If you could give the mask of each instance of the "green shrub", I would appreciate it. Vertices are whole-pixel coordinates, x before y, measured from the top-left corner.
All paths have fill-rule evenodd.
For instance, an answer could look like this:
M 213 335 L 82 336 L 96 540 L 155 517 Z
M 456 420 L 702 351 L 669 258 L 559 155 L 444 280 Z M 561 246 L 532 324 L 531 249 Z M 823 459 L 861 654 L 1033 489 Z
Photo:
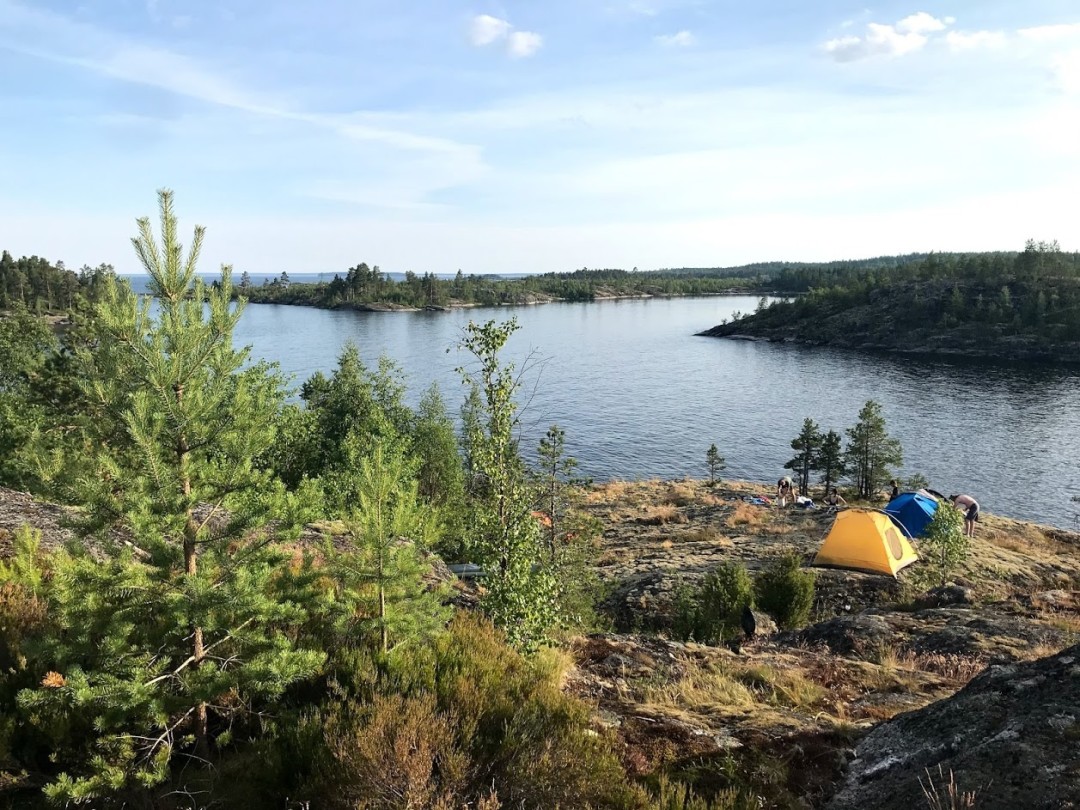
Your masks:
M 949 577 L 955 568 L 967 557 L 969 549 L 969 540 L 964 533 L 964 514 L 948 504 L 941 504 L 936 512 L 919 544 L 927 552 L 924 556 L 932 567 L 933 575 L 938 579 L 941 586 L 946 585 Z
M 322 708 L 291 729 L 283 728 L 278 753 L 264 758 L 277 768 L 306 774 L 290 785 L 291 773 L 270 775 L 280 786 L 277 793 L 310 802 L 312 807 L 371 808 L 425 807 L 458 810 L 463 807 L 563 808 L 584 807 L 629 810 L 646 807 L 642 792 L 630 785 L 608 739 L 592 731 L 588 706 L 560 690 L 566 659 L 560 652 L 546 649 L 527 658 L 508 646 L 502 634 L 480 617 L 462 613 L 429 647 L 402 647 L 384 659 L 362 650 L 337 652 L 332 661 L 331 695 Z
M 695 638 L 699 622 L 699 588 L 688 583 L 680 581 L 676 586 L 673 592 L 672 613 L 672 636 L 681 641 L 687 641 Z
M 741 615 L 745 607 L 754 605 L 754 594 L 751 578 L 742 562 L 729 562 L 720 566 L 705 577 L 699 593 L 700 610 L 698 631 L 700 640 L 710 643 L 727 639 L 740 633 Z
M 723 564 L 709 573 L 697 588 L 683 584 L 676 588 L 674 596 L 673 625 L 673 635 L 682 640 L 694 640 L 704 643 L 715 644 L 739 634 L 741 617 L 744 607 L 754 605 L 754 594 L 752 581 L 743 563 L 737 561 Z
M 797 553 L 790 553 L 777 558 L 757 575 L 754 585 L 758 606 L 773 617 L 782 629 L 793 629 L 801 627 L 808 622 L 813 604 L 816 578 L 814 572 L 801 570 L 802 559 Z

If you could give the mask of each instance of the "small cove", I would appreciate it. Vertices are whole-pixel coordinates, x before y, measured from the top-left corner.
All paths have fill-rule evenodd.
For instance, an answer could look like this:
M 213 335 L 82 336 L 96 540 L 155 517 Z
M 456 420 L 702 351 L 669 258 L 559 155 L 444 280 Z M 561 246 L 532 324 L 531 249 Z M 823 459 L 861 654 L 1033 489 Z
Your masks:
M 922 471 L 937 490 L 971 492 L 989 512 L 1073 528 L 1076 460 L 1080 444 L 1080 371 L 1074 368 L 1007 365 L 859 353 L 782 344 L 722 340 L 693 336 L 736 312 L 753 310 L 757 297 L 711 297 L 547 304 L 542 306 L 426 312 L 369 313 L 251 304 L 242 318 L 235 338 L 239 345 L 251 344 L 254 358 L 276 361 L 297 386 L 316 370 L 330 372 L 344 343 L 354 341 L 372 366 L 383 353 L 402 366 L 413 404 L 429 384 L 437 381 L 455 414 L 464 393 L 455 369 L 468 359 L 454 348 L 467 321 L 517 317 L 522 328 L 507 346 L 507 356 L 521 364 L 531 355 L 538 363 L 524 391 L 523 439 L 528 449 L 552 422 L 566 429 L 568 450 L 579 459 L 581 472 L 596 479 L 703 476 L 705 450 L 714 441 L 727 461 L 726 477 L 775 482 L 792 452 L 788 445 L 807 415 L 827 429 L 843 430 L 854 422 L 861 404 L 872 397 L 883 404 L 890 431 L 904 443 L 906 473 Z

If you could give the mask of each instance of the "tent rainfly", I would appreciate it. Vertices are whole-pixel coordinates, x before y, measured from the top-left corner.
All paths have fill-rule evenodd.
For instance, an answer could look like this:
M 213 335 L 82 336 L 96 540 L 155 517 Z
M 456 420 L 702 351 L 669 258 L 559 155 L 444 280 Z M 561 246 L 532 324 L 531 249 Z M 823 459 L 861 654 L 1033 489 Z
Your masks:
M 908 536 L 919 537 L 923 535 L 939 506 L 938 502 L 932 497 L 916 493 L 902 493 L 894 499 L 883 510 L 905 529 Z
M 826 537 L 814 560 L 816 566 L 846 568 L 896 576 L 897 572 L 920 559 L 901 529 L 883 512 L 858 509 L 852 509 L 839 512 L 829 533 Z

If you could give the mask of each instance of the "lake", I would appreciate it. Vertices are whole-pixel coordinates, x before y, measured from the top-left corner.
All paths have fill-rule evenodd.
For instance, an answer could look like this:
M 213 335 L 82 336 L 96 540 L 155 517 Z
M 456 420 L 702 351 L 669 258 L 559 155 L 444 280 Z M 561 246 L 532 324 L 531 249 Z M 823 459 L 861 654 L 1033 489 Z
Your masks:
M 788 345 L 731 341 L 693 336 L 738 311 L 752 311 L 758 300 L 749 296 L 642 300 L 411 313 L 365 313 L 270 305 L 249 305 L 235 336 L 239 345 L 250 344 L 256 357 L 276 361 L 297 385 L 316 370 L 331 371 L 343 344 L 352 340 L 372 365 L 384 353 L 404 369 L 413 404 L 432 381 L 437 381 L 456 415 L 465 392 L 454 369 L 468 359 L 454 348 L 467 321 L 517 317 L 522 328 L 510 341 L 505 356 L 520 363 L 532 353 L 539 360 L 522 395 L 524 444 L 531 448 L 552 422 L 565 428 L 569 452 L 579 459 L 581 472 L 596 479 L 706 477 L 705 451 L 714 442 L 727 460 L 726 477 L 772 482 L 785 473 L 782 465 L 793 453 L 788 445 L 808 415 L 824 428 L 840 431 L 854 423 L 862 403 L 872 398 L 882 403 L 890 432 L 903 442 L 906 474 L 921 471 L 939 492 L 969 492 L 990 512 L 1067 527 L 1074 527 L 1077 455 L 1080 445 L 1080 372 L 1073 369 L 903 358 Z

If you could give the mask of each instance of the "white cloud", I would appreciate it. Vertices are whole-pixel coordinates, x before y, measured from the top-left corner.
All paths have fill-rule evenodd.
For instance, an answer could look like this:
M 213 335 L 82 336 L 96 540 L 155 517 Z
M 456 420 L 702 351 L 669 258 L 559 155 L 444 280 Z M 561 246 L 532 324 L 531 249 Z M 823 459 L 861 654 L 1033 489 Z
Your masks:
M 1001 31 L 982 30 L 970 32 L 962 31 L 951 31 L 946 34 L 945 41 L 952 50 L 957 52 L 985 48 L 996 48 L 1004 46 L 1008 40 L 1007 35 Z
M 1042 43 L 1052 43 L 1075 39 L 1080 39 L 1080 23 L 1063 24 L 1040 26 L 1020 29 L 1016 32 L 1024 39 Z
M 936 18 L 925 12 L 918 12 L 899 21 L 895 26 L 896 30 L 903 33 L 926 34 L 945 30 L 956 19 L 950 17 L 943 20 Z
M 1059 88 L 1066 94 L 1080 96 L 1080 50 L 1072 50 L 1056 57 L 1052 62 L 1052 66 Z M 1076 138 L 1078 134 L 1075 126 L 1072 131 L 1072 137 Z
M 690 47 L 696 44 L 697 40 L 693 33 L 688 30 L 683 30 L 671 35 L 662 35 L 655 38 L 656 42 L 666 47 Z
M 470 42 L 477 47 L 483 47 L 504 39 L 508 36 L 512 27 L 508 21 L 482 13 L 473 18 L 470 29 Z
M 956 21 L 954 17 L 937 18 L 925 12 L 918 12 L 902 19 L 895 24 L 868 23 L 862 36 L 847 35 L 827 41 L 822 48 L 837 61 L 846 62 L 878 56 L 898 57 L 920 50 L 929 43 L 931 35 L 942 32 Z
M 900 56 L 919 50 L 927 44 L 928 39 L 925 35 L 913 32 L 901 33 L 894 26 L 874 23 L 869 23 L 865 36 L 847 36 L 825 42 L 824 49 L 838 61 L 847 62 L 877 56 Z
M 543 37 L 538 33 L 526 31 L 516 31 L 509 35 L 507 50 L 508 54 L 513 58 L 527 58 L 533 56 L 540 50 L 543 45 Z
M 543 45 L 543 37 L 539 33 L 528 31 L 516 31 L 510 21 L 485 14 L 473 18 L 470 30 L 470 42 L 477 47 L 483 47 L 505 40 L 507 54 L 514 59 L 528 58 L 536 54 Z

